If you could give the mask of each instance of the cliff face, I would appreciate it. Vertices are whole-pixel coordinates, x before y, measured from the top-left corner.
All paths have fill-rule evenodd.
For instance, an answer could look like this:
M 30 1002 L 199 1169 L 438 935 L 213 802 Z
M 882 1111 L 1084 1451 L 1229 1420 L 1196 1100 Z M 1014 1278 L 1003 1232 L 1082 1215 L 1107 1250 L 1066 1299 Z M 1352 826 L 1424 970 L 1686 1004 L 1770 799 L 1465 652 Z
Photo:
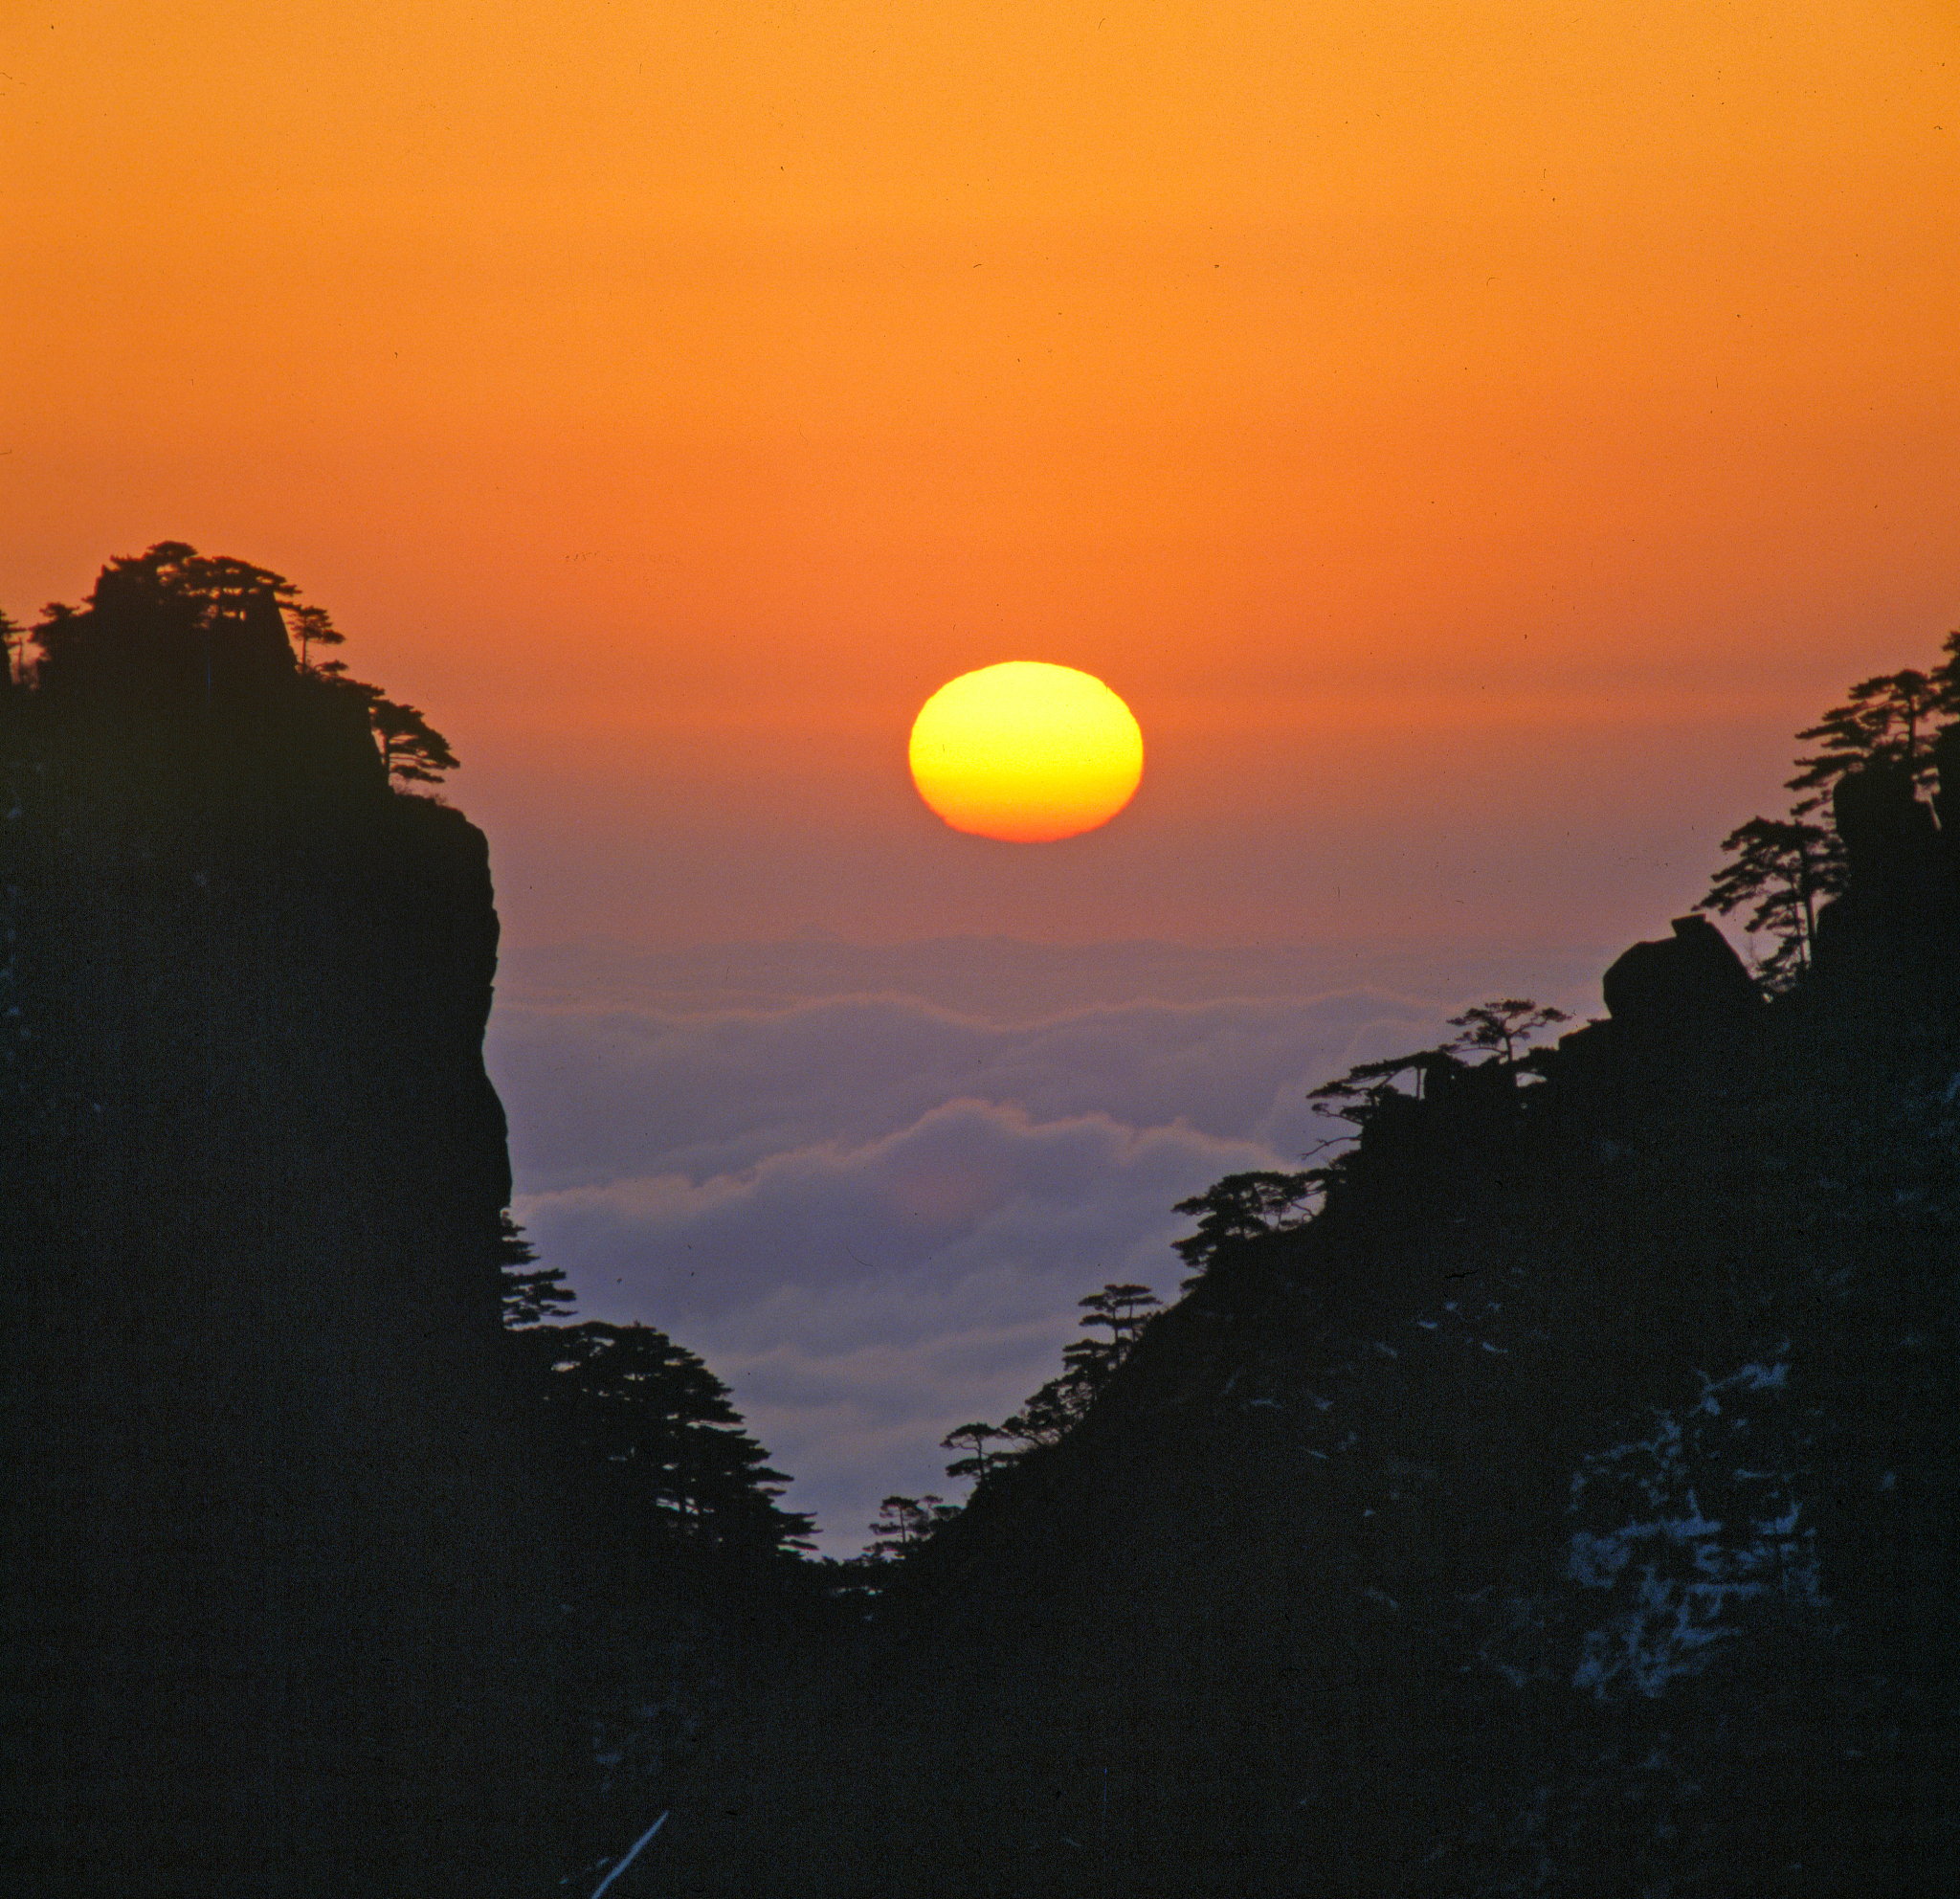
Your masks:
M 259 607 L 200 622 L 166 597 L 122 597 L 106 577 L 92 614 L 72 621 L 37 693 L 5 703 L 7 983 L 4 1125 L 6 1454 L 10 1495 L 10 1891 L 111 1893 L 501 1890 L 521 1858 L 522 1781 L 534 1785 L 550 1724 L 517 1676 L 546 1581 L 513 1531 L 520 1482 L 499 1357 L 498 1217 L 510 1193 L 502 1114 L 480 1061 L 498 939 L 483 838 L 455 811 L 389 790 L 358 703 L 300 673 Z

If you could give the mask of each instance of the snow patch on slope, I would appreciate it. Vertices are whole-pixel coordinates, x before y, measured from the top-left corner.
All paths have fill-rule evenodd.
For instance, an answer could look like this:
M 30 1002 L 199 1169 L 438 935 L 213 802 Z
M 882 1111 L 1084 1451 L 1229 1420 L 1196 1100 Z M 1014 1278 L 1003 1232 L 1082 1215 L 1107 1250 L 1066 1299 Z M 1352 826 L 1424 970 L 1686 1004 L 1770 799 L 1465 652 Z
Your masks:
M 1586 1457 L 1571 1481 L 1569 1512 L 1581 1520 L 1570 1537 L 1566 1578 L 1580 1589 L 1607 1596 L 1606 1614 L 1583 1633 L 1571 1686 L 1604 1700 L 1620 1691 L 1658 1697 L 1676 1679 L 1702 1673 L 1719 1645 L 1739 1632 L 1744 1605 L 1777 1600 L 1810 1609 L 1824 1607 L 1815 1529 L 1804 1526 L 1799 1444 L 1793 1423 L 1775 1407 L 1788 1395 L 1790 1365 L 1780 1354 L 1773 1363 L 1750 1362 L 1718 1381 L 1704 1378 L 1702 1398 L 1682 1417 L 1657 1411 L 1651 1433 Z M 1703 1496 L 1720 1499 L 1715 1515 L 1704 1508 Z M 1747 1441 L 1749 1463 L 1735 1461 Z

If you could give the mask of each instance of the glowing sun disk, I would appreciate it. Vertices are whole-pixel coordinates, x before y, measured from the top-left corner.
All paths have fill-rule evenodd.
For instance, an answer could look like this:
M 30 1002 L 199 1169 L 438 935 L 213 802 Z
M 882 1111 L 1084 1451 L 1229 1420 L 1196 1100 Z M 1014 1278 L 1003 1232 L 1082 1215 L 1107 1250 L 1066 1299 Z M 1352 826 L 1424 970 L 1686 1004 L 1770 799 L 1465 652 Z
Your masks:
M 1042 662 L 1011 661 L 961 675 L 930 697 L 913 724 L 909 750 L 911 772 L 924 802 L 954 830 L 1012 841 L 1050 841 L 1092 830 L 1106 822 L 1129 801 L 1142 776 L 1142 732 L 1124 701 L 1092 675 Z

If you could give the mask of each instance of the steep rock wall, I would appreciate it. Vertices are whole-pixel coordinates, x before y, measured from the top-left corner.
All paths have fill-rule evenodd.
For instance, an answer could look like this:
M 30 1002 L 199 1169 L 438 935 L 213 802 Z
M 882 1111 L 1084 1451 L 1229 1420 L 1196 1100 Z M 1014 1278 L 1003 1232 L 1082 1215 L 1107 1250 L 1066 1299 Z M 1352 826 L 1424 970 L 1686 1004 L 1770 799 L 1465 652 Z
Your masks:
M 538 1794 L 561 1737 L 523 1660 L 547 1618 L 551 1593 L 510 1419 L 499 1334 L 498 1217 L 510 1193 L 502 1113 L 480 1060 L 498 934 L 483 837 L 453 809 L 392 793 L 347 703 L 253 649 L 208 699 L 84 680 L 6 706 L 4 874 L 7 994 L 0 1100 L 8 1553 L 9 1890 L 30 1894 L 520 1891 Z

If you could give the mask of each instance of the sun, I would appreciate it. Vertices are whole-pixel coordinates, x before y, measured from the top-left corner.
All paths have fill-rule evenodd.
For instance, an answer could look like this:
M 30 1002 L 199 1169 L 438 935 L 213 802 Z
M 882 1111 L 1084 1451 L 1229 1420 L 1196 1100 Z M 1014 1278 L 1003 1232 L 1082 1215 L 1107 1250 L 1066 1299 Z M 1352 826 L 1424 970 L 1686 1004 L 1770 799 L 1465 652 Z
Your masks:
M 1128 803 L 1141 779 L 1144 745 L 1138 724 L 1121 698 L 1089 673 L 1049 663 L 1013 660 L 964 674 L 939 689 L 923 706 L 912 727 L 908 756 L 913 779 L 924 803 L 954 830 L 1009 841 L 1053 841 L 1103 825 Z

